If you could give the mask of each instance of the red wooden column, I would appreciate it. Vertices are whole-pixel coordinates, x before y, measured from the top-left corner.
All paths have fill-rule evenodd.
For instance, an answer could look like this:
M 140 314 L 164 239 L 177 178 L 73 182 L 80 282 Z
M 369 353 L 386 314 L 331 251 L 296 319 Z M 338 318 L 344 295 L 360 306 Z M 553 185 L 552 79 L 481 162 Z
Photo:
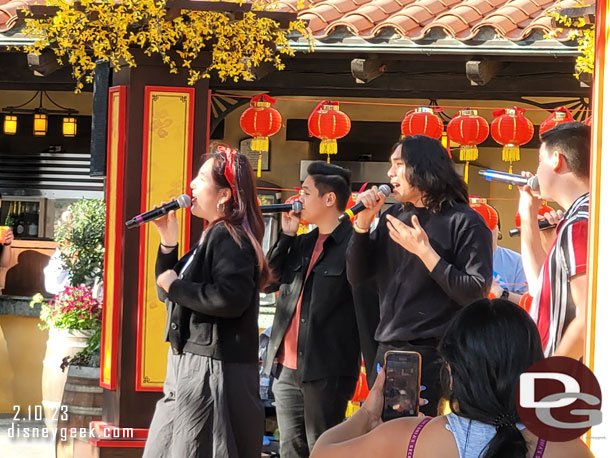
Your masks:
M 113 75 L 112 87 L 109 92 L 108 129 L 106 256 L 104 278 L 104 308 L 100 384 L 104 387 L 103 422 L 113 428 L 135 428 L 135 435 L 144 436 L 151 420 L 156 402 L 160 397 L 165 371 L 167 344 L 162 342 L 166 306 L 155 297 L 154 262 L 159 239 L 152 225 L 144 225 L 137 229 L 126 229 L 124 222 L 155 204 L 183 193 L 190 195 L 189 182 L 201 163 L 201 157 L 207 152 L 209 104 L 208 79 L 203 79 L 194 86 L 187 86 L 185 75 L 170 75 L 168 68 L 153 59 L 143 56 L 135 68 L 125 68 Z M 89 449 L 80 444 L 79 456 L 140 456 L 144 441 L 109 441 L 99 437 L 88 442 Z M 179 214 L 181 221 L 181 253 L 200 235 L 201 223 L 197 218 L 191 221 L 190 210 L 182 210 Z

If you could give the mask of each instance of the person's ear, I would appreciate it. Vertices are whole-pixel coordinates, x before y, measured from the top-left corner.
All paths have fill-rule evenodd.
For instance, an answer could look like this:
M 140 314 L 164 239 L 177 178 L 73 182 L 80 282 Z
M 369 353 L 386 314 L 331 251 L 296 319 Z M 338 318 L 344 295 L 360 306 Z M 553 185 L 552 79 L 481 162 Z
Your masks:
M 219 191 L 220 196 L 219 203 L 219 204 L 223 204 L 227 203 L 230 199 L 232 194 L 230 188 L 224 188 Z
M 555 150 L 552 155 L 552 163 L 553 171 L 558 173 L 565 162 L 565 157 L 556 150 Z
M 325 199 L 325 205 L 328 207 L 332 207 L 336 205 L 337 197 L 336 199 L 336 195 L 334 192 L 330 192 L 326 194 Z

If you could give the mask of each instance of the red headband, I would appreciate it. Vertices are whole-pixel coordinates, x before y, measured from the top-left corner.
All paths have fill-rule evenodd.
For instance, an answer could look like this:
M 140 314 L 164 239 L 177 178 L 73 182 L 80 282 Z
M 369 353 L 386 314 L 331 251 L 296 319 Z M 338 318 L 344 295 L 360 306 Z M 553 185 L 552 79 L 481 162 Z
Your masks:
M 219 144 L 216 148 L 220 153 L 224 155 L 226 161 L 224 169 L 224 175 L 228 182 L 232 190 L 234 196 L 234 200 L 237 201 L 237 196 L 235 179 L 234 170 L 234 157 L 237 151 L 230 148 Z

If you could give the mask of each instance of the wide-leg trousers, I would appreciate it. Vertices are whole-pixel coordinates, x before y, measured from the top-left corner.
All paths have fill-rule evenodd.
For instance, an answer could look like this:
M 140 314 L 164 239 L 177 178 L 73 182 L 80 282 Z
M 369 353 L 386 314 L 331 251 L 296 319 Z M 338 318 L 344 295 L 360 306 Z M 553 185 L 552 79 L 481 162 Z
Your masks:
M 143 458 L 260 458 L 264 431 L 264 408 L 260 398 L 258 367 L 254 364 L 229 363 L 191 353 L 175 354 L 170 347 L 163 398 L 158 401 L 150 427 Z

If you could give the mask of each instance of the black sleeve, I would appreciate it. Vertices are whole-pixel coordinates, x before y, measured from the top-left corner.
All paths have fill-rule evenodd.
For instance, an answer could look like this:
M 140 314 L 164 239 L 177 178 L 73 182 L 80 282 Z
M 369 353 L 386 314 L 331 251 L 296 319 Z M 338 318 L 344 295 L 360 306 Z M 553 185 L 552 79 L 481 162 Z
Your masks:
M 241 248 L 226 230 L 216 231 L 215 237 L 209 240 L 205 256 L 211 256 L 211 271 L 212 281 L 208 283 L 201 283 L 178 279 L 171 283 L 168 295 L 169 299 L 189 309 L 202 314 L 225 318 L 235 318 L 241 316 L 251 304 L 252 295 L 257 292 L 256 271 L 258 265 L 253 248 L 247 240 L 243 240 Z
M 266 286 L 264 292 L 269 293 L 275 292 L 279 289 L 281 282 L 282 274 L 286 260 L 289 258 L 289 254 L 294 246 L 297 236 L 290 236 L 281 232 L 277 241 L 267 255 L 267 259 L 270 268 L 273 273 L 274 281 Z
M 460 231 L 456 238 L 455 257 L 455 262 L 451 264 L 441 258 L 432 271 L 431 276 L 450 298 L 461 305 L 467 305 L 479 299 L 487 297 L 493 278 L 492 234 L 487 227 L 482 225 L 471 225 Z
M 386 213 L 384 213 L 379 220 L 377 227 L 372 232 L 360 233 L 354 230 L 348 245 L 346 256 L 347 264 L 346 263 L 348 281 L 355 286 L 375 278 L 379 271 L 378 267 L 379 255 L 382 244 L 382 240 L 385 236 L 384 232 L 387 231 L 386 224 Z
M 155 267 L 155 279 L 159 278 L 159 275 L 166 271 L 175 267 L 178 261 L 178 247 L 174 248 L 171 252 L 167 253 L 168 254 L 163 253 L 160 245 L 158 252 Z M 156 284 L 157 293 L 159 300 L 164 301 L 166 300 L 168 296 L 165 290 L 160 287 Z

